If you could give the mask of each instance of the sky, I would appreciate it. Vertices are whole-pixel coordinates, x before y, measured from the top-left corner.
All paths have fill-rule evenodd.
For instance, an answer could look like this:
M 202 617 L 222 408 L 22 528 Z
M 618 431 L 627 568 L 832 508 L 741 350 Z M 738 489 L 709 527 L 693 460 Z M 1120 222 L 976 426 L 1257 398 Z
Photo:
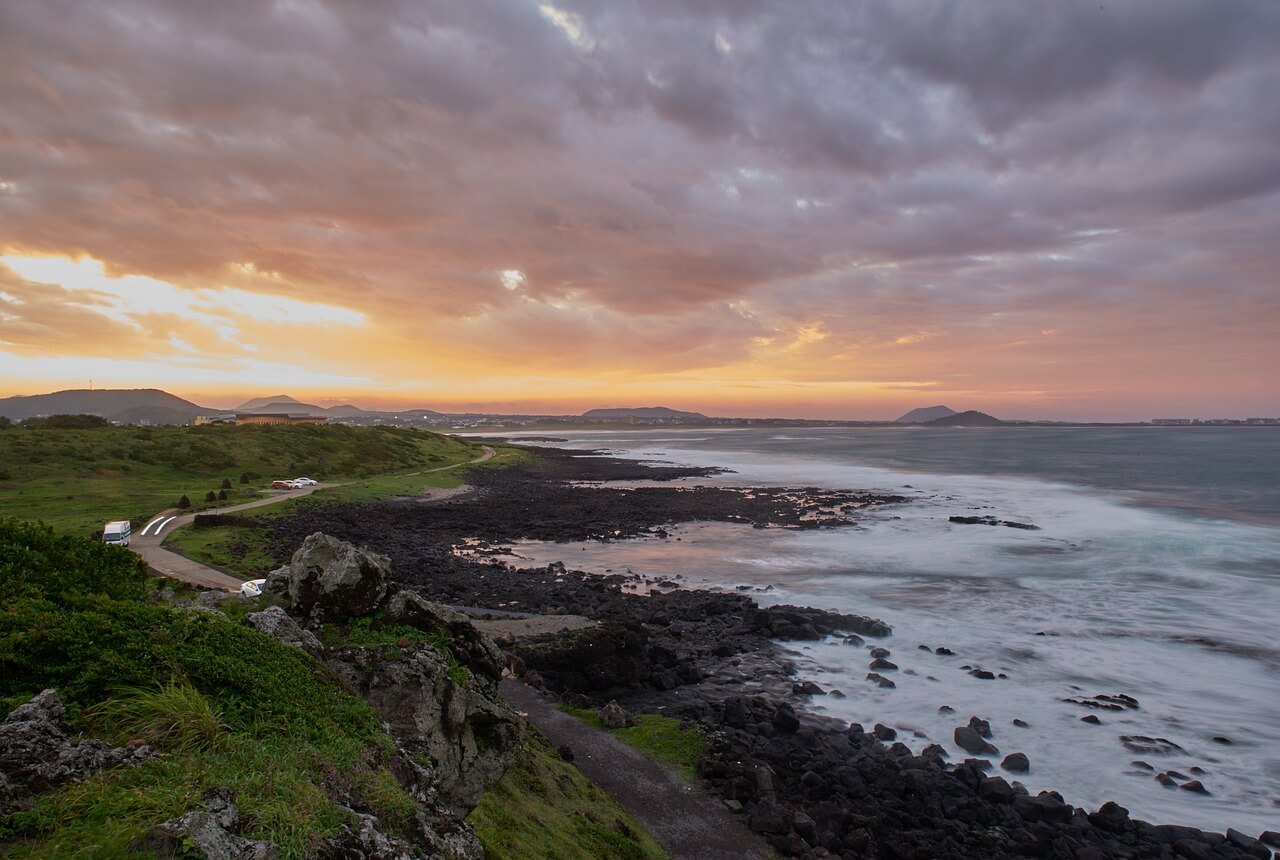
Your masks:
M 882 419 L 935 403 L 1013 418 L 1092 419 L 1280 415 L 1280 2 L 1272 0 L 1133 0 L 1129 2 L 754 0 L 464 0 L 219 2 L 0 0 L 0 395 L 77 387 L 159 387 L 215 407 L 281 392 L 312 402 L 456 410 L 570 412 L 598 406 L 664 405 L 720 414 Z

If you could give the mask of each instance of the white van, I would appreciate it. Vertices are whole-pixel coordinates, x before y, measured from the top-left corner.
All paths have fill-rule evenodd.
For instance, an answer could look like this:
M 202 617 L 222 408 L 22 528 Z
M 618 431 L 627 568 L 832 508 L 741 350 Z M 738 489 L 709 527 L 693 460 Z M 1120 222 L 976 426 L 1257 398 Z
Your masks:
M 109 522 L 104 526 L 103 533 L 103 541 L 108 544 L 123 546 L 129 546 L 131 537 L 131 522 L 126 520 Z

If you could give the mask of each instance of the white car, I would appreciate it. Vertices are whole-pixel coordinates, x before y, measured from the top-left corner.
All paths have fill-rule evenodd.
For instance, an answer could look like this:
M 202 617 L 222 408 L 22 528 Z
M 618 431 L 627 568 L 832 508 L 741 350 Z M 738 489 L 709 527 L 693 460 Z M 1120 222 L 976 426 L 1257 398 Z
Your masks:
M 240 591 L 242 596 L 252 598 L 260 596 L 263 592 L 263 587 L 266 581 L 265 579 L 256 579 L 247 581 L 242 584 Z
M 318 485 L 319 481 L 305 477 L 294 478 L 293 483 L 301 487 L 312 486 Z

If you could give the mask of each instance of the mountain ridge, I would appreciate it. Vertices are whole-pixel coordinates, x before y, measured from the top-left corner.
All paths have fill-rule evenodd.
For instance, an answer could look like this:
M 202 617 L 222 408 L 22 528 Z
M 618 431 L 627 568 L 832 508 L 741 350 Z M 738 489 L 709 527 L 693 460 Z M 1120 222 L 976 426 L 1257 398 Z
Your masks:
M 52 414 L 89 414 L 124 423 L 138 423 L 173 424 L 186 423 L 201 415 L 217 414 L 220 410 L 205 407 L 159 389 L 69 389 L 42 394 L 0 398 L 0 415 L 16 420 Z

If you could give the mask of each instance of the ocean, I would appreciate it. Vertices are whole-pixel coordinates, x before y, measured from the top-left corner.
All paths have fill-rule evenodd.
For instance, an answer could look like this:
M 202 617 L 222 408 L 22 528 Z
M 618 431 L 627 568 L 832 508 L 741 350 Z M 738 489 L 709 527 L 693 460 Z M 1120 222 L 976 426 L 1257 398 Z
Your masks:
M 631 570 L 649 576 L 682 576 L 689 586 L 733 590 L 746 586 L 761 604 L 792 603 L 873 615 L 894 626 L 891 648 L 896 689 L 882 689 L 866 681 L 867 651 L 835 640 L 794 647 L 799 676 L 848 697 L 815 696 L 810 707 L 843 720 L 892 725 L 915 751 L 934 741 L 962 759 L 951 732 L 973 715 L 990 721 L 1000 756 L 1019 750 L 1031 758 L 1029 774 L 1005 774 L 1035 790 L 1055 788 L 1071 803 L 1091 808 L 1113 799 L 1149 821 L 1245 831 L 1280 830 L 1280 430 L 1269 428 L 769 428 L 558 432 L 567 448 L 598 448 L 646 461 L 724 467 L 733 473 L 690 481 L 703 484 L 811 486 L 885 491 L 910 497 L 910 502 L 862 514 L 855 527 L 799 531 L 707 522 L 680 525 L 667 540 L 515 545 L 510 560 L 525 565 L 555 562 L 594 572 Z M 1068 701 L 1098 694 L 1126 694 L 1139 700 L 1139 709 L 1090 710 Z M 951 523 L 952 515 L 979 515 L 1036 525 L 1038 530 Z M 1152 777 L 1167 770 L 1204 783 L 1209 795 L 1163 786 Z M 1176 745 L 1159 754 L 1131 751 L 1120 738 L 1163 738 Z M 1008 678 L 982 681 L 960 667 L 979 666 Z M 956 656 L 940 656 L 919 646 L 950 648 Z

